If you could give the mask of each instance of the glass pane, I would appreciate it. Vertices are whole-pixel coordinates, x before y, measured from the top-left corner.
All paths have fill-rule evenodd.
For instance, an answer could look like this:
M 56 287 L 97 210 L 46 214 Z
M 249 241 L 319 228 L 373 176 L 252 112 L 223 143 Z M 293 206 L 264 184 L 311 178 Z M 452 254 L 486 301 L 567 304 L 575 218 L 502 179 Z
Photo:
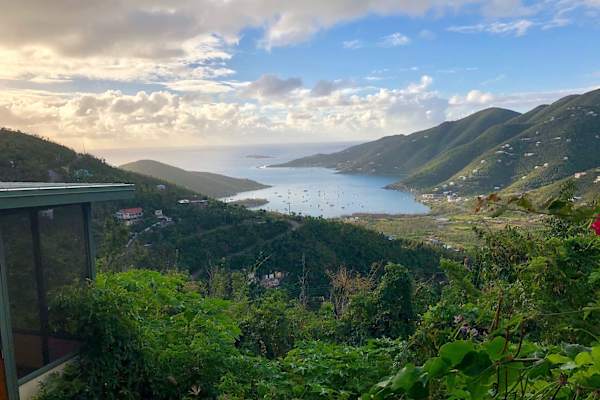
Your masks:
M 55 296 L 67 287 L 81 284 L 87 275 L 87 259 L 83 211 L 81 205 L 74 205 L 42 210 L 38 212 L 39 220 L 40 243 L 45 287 L 47 301 L 50 306 L 48 310 L 48 318 L 51 323 L 48 338 L 48 349 L 49 363 L 71 353 L 79 347 L 78 342 L 66 332 L 62 332 L 52 321 L 61 319 L 59 315 L 54 315 L 51 306 Z
M 36 274 L 33 249 L 33 238 L 29 211 L 22 211 L 0 216 L 0 230 L 4 244 L 9 302 L 17 368 L 17 374 L 20 378 L 44 365 L 44 360 L 42 348 L 42 340 Z

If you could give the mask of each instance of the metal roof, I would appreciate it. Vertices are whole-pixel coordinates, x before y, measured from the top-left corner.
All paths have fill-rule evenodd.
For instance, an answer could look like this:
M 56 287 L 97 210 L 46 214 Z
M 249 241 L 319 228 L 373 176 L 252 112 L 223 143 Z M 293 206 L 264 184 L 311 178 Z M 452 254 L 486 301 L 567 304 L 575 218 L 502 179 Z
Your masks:
M 51 206 L 102 201 L 119 200 L 132 198 L 134 194 L 135 188 L 133 184 L 113 183 L 51 183 L 29 182 L 0 182 L 0 210 L 18 208 Z

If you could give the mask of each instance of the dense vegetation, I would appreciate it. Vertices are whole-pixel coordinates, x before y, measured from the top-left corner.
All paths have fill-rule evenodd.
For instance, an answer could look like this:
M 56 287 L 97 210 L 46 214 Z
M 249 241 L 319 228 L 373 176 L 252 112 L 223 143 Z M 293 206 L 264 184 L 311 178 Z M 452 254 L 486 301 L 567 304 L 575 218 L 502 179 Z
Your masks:
M 598 175 L 600 144 L 600 89 L 580 95 L 568 96 L 550 105 L 542 105 L 522 115 L 507 110 L 491 108 L 456 121 L 446 122 L 436 127 L 406 136 L 402 135 L 391 136 L 356 146 L 334 154 L 313 156 L 289 162 L 286 166 L 324 166 L 351 173 L 391 175 L 401 179 L 391 187 L 400 188 L 408 187 L 424 191 L 442 192 L 451 191 L 460 194 L 479 194 L 502 190 L 511 193 L 521 192 L 541 188 L 573 175 L 578 172 L 587 172 L 593 179 L 581 185 L 578 195 L 585 196 L 594 186 L 593 182 Z
M 40 400 L 59 399 L 382 399 L 441 398 L 464 399 L 592 399 L 598 396 L 600 385 L 600 211 L 593 195 L 586 206 L 574 206 L 574 186 L 548 190 L 546 207 L 537 210 L 528 197 L 489 197 L 477 207 L 497 215 L 507 211 L 533 213 L 546 217 L 545 228 L 536 231 L 509 226 L 500 232 L 478 231 L 482 245 L 461 255 L 405 240 L 391 240 L 380 234 L 345 223 L 253 212 L 211 200 L 201 206 L 181 206 L 176 200 L 200 195 L 153 178 L 115 169 L 94 158 L 19 132 L 0 132 L 0 175 L 2 180 L 130 181 L 138 186 L 135 200 L 97 207 L 94 228 L 99 241 L 98 278 L 84 287 L 72 287 L 50 293 L 52 328 L 79 336 L 84 344 L 80 357 L 69 365 L 63 375 L 50 378 L 40 395 Z M 122 206 L 141 206 L 148 211 L 141 224 L 129 229 L 115 222 L 111 214 Z M 174 222 L 154 229 L 153 209 L 162 209 Z M 266 285 L 263 276 L 282 276 L 281 285 Z M 38 158 L 34 164 L 23 153 Z
M 180 398 L 259 399 L 407 399 L 434 398 L 471 399 L 597 399 L 600 381 L 600 222 L 595 222 L 599 207 L 575 208 L 567 188 L 543 210 L 534 209 L 527 197 L 501 199 L 492 195 L 479 206 L 496 214 L 512 209 L 547 215 L 545 230 L 536 232 L 509 227 L 498 233 L 479 232 L 485 244 L 459 262 L 447 259 L 440 261 L 445 277 L 438 292 L 433 282 L 422 283 L 404 265 L 388 264 L 381 271 L 360 273 L 342 268 L 328 275 L 329 292 L 318 305 L 308 303 L 303 293 L 294 294 L 286 289 L 264 289 L 248 273 L 216 268 L 206 279 L 191 281 L 183 274 L 134 270 L 118 273 L 104 273 L 86 288 L 72 288 L 52 298 L 53 306 L 64 318 L 52 322 L 58 326 L 69 327 L 86 342 L 81 358 L 69 367 L 63 376 L 53 378 L 44 389 L 40 399 Z
M 219 198 L 233 195 L 241 192 L 266 188 L 267 186 L 248 179 L 242 179 L 206 172 L 192 171 L 188 171 L 159 162 L 151 160 L 141 160 L 121 165 L 122 169 L 170 182 L 193 191 L 204 194 L 210 197 Z

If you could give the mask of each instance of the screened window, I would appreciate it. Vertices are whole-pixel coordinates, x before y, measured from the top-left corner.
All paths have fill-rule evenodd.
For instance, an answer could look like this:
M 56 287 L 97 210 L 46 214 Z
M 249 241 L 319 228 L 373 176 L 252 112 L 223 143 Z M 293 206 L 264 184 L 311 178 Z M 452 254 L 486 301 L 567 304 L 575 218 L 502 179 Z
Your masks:
M 15 211 L 8 214 L 0 214 L 0 231 L 4 245 L 7 274 L 7 281 L 17 375 L 21 379 L 41 368 L 76 351 L 79 346 L 77 339 L 62 330 L 52 321 L 59 320 L 60 316 L 54 314 L 52 307 L 53 299 L 67 286 L 81 284 L 88 275 L 88 258 L 83 208 L 80 204 L 53 208 Z

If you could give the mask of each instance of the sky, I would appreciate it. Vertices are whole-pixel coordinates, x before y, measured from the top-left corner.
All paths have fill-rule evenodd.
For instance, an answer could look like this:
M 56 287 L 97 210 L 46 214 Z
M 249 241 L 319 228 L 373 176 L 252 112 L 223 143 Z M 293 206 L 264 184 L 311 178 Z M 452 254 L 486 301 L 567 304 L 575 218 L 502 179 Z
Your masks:
M 105 0 L 101 1 L 45 0 L 1 0 L 3 12 L 0 16 L 0 125 L 32 133 L 81 149 L 348 141 L 365 141 L 392 134 L 408 134 L 491 106 L 502 107 L 522 112 L 572 93 L 581 93 L 600 87 L 600 0 L 300 0 Z

